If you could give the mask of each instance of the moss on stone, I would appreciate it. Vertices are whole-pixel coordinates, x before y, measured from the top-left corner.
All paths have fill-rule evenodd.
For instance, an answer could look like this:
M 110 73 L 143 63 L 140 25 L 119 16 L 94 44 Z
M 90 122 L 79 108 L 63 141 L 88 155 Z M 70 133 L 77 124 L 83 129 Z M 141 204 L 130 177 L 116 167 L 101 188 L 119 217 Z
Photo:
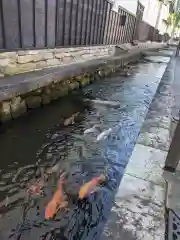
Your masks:
M 0 103 L 0 120 L 1 122 L 5 122 L 11 119 L 12 115 L 11 117 L 11 113 L 10 102 L 8 101 L 4 101 Z
M 25 101 L 28 108 L 31 109 L 36 108 L 41 106 L 41 101 L 42 101 L 40 96 L 29 96 L 25 98 Z
M 82 87 L 88 85 L 90 82 L 90 78 L 88 77 L 84 77 L 86 76 L 82 77 L 80 81 L 79 82 L 80 86 Z

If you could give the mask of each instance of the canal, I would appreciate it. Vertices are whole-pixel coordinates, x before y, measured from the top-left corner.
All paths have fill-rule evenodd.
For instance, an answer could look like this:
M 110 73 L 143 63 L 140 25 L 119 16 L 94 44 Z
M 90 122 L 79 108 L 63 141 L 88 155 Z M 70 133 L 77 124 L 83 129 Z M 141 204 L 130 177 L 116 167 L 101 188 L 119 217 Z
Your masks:
M 43 108 L 37 109 L 5 126 L 1 126 L 0 132 L 0 239 L 29 240 L 44 239 L 65 239 L 70 240 L 99 239 L 109 215 L 117 189 L 123 176 L 124 171 L 137 139 L 142 124 L 144 120 L 153 97 L 169 60 L 167 57 L 154 57 L 149 61 L 145 61 L 132 65 L 129 76 L 122 76 L 121 72 L 114 73 L 109 77 L 99 80 L 83 89 L 78 91 Z M 52 221 L 44 221 L 45 208 L 57 186 L 60 172 L 66 172 L 64 188 L 68 201 L 68 209 L 61 209 Z M 78 197 L 79 187 L 85 182 L 103 173 L 106 177 L 106 181 L 84 199 L 79 201 Z M 38 181 L 39 179 L 43 190 L 41 194 L 36 196 L 28 192 L 29 187 Z M 48 181 L 44 176 L 49 176 Z

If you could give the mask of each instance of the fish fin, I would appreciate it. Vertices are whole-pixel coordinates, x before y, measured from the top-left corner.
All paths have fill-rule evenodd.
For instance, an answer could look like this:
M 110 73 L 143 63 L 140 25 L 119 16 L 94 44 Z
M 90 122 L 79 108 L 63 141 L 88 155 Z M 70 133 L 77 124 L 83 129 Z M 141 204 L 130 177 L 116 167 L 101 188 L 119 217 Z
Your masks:
M 57 206 L 56 210 L 56 214 L 60 209 L 65 208 L 66 209 L 68 205 L 68 201 L 65 201 L 63 202 Z

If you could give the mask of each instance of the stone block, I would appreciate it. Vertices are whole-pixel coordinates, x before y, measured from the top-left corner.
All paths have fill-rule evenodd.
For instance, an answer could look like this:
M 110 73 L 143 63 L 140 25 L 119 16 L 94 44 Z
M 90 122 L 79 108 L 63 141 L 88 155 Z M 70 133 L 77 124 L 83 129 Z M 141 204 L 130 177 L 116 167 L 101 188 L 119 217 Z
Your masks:
M 23 65 L 23 63 L 36 62 L 46 60 L 51 59 L 53 58 L 53 54 L 50 52 L 40 52 L 42 53 L 35 54 L 31 55 L 33 54 L 27 55 L 21 55 L 17 57 L 17 61 L 18 63 L 22 63 Z
M 11 119 L 11 111 L 10 102 L 8 101 L 3 101 L 5 102 L 1 102 L 0 105 L 0 120 L 1 122 L 5 122 Z
M 3 78 L 4 76 L 4 74 L 0 73 L 0 78 Z
M 39 51 L 37 50 L 25 50 L 23 51 L 19 51 L 17 52 L 18 56 L 31 55 L 35 55 L 39 54 Z
M 31 109 L 36 108 L 41 106 L 41 101 L 42 101 L 40 96 L 28 96 L 30 97 L 26 97 L 25 100 L 26 103 L 28 108 Z
M 64 58 L 65 57 L 69 57 L 73 54 L 70 52 L 59 52 L 61 53 L 58 52 L 54 54 L 55 56 L 55 58 L 60 59 Z
M 38 61 L 40 62 L 36 62 L 36 69 L 40 69 L 48 67 L 48 65 L 46 61 Z
M 61 64 L 61 61 L 57 59 L 48 59 L 46 62 L 47 66 L 56 66 Z
M 88 54 L 84 54 L 80 57 L 82 58 L 86 60 L 86 59 L 90 59 L 95 58 L 95 55 L 87 53 Z
M 2 73 L 6 75 L 12 75 L 25 72 L 30 71 L 32 71 L 36 69 L 36 64 L 34 63 L 28 63 L 24 64 L 10 64 L 6 66 L 2 67 L 0 67 L 1 74 Z
M 68 86 L 69 91 L 72 91 L 79 88 L 79 83 L 75 81 L 71 82 Z
M 64 86 L 61 84 L 57 84 L 53 86 L 53 90 L 52 88 L 51 91 L 50 95 L 52 100 L 55 100 L 68 94 L 68 87 L 64 85 Z
M 12 118 L 16 118 L 25 113 L 27 110 L 26 104 L 24 100 L 21 100 L 21 97 L 19 96 L 17 97 L 13 99 L 12 99 L 10 104 L 11 110 Z
M 10 65 L 10 59 L 6 58 L 2 59 L 0 59 L 0 67 L 3 67 L 8 65 L 9 63 Z
M 56 54 L 62 54 L 68 51 L 67 50 L 66 48 L 55 48 L 54 50 L 53 48 L 53 53 Z
M 91 82 L 90 81 L 89 77 L 82 77 L 82 78 L 79 82 L 82 87 L 87 85 Z
M 34 58 L 35 58 L 39 55 L 21 55 L 23 56 L 18 56 L 17 58 L 17 62 L 22 64 L 32 62 Z
M 68 56 L 64 57 L 63 57 L 61 61 L 62 61 L 63 64 L 67 64 L 73 61 L 73 57 L 71 56 L 68 57 Z
M 55 100 L 61 97 L 62 96 L 64 96 L 61 90 L 54 89 L 53 91 L 52 89 L 51 95 L 51 99 L 54 100 Z
M 42 94 L 44 95 L 41 96 L 42 100 L 42 104 L 45 105 L 50 103 L 51 101 L 51 99 L 49 95 Z
M 14 61 L 12 62 L 16 61 L 17 53 L 15 52 L 3 52 L 5 53 L 0 53 L 0 59 L 9 59 L 10 63 L 11 62 Z

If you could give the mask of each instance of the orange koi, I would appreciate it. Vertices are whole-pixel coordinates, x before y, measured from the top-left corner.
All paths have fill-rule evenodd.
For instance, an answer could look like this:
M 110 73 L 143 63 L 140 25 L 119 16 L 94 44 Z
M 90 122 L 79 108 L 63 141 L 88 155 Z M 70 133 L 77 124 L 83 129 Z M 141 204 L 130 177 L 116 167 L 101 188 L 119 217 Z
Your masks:
M 54 217 L 54 215 L 58 212 L 60 208 L 63 208 L 67 206 L 68 202 L 64 200 L 66 199 L 66 198 L 63 192 L 63 186 L 62 188 L 64 181 L 65 173 L 64 173 L 62 174 L 61 174 L 59 182 L 58 187 L 53 196 L 51 201 L 48 204 L 45 210 L 45 219 L 48 220 Z
M 97 186 L 99 184 L 105 182 L 106 178 L 105 175 L 101 174 L 99 177 L 95 177 L 90 181 L 81 186 L 79 193 L 79 199 L 82 199 L 88 195 L 88 194 L 93 192 Z

